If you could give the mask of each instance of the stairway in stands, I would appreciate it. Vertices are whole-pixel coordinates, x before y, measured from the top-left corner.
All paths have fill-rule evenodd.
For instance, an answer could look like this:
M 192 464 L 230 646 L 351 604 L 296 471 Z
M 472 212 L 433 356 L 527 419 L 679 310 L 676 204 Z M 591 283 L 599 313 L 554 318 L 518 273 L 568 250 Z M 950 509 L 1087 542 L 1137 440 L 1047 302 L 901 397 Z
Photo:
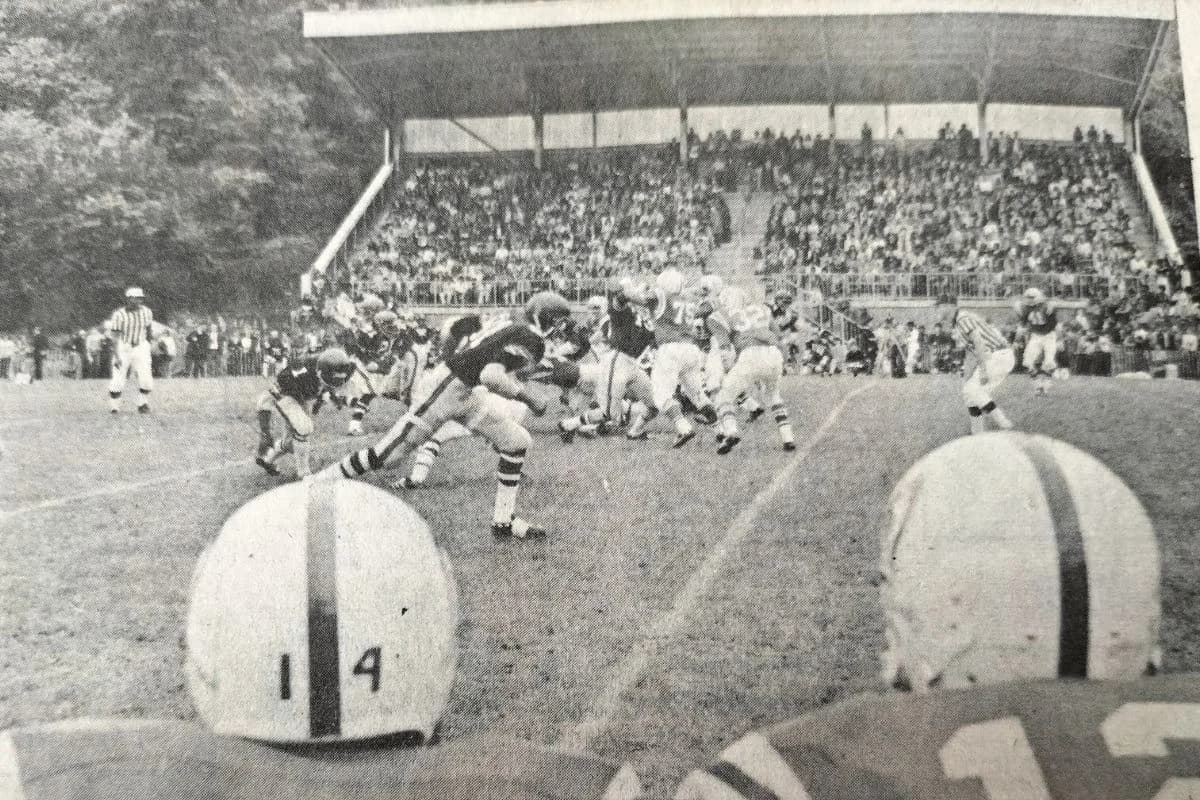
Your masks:
M 1132 219 L 1130 239 L 1134 247 L 1138 249 L 1148 258 L 1153 258 L 1157 251 L 1157 241 L 1153 228 L 1153 224 L 1144 210 L 1140 197 L 1140 191 L 1134 178 L 1128 175 L 1121 175 L 1119 182 L 1118 196 Z
M 723 194 L 730 212 L 732 237 L 730 242 L 714 250 L 708 257 L 708 270 L 722 277 L 727 284 L 736 284 L 747 289 L 754 299 L 761 299 L 761 282 L 754 273 L 757 263 L 754 259 L 753 250 L 763 241 L 774 196 L 770 192 L 760 191 L 752 193 L 748 201 L 744 191 Z

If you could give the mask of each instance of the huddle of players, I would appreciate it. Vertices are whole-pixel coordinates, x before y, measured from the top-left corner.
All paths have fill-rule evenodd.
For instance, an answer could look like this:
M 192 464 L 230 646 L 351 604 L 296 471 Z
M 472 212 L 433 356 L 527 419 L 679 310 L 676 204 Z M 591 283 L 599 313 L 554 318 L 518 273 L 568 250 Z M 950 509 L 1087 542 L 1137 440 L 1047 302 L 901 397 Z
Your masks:
M 867 693 L 743 735 L 681 781 L 675 800 L 886 800 L 975 800 L 980 797 L 1079 800 L 1195 797 L 1200 783 L 1200 686 L 1193 675 L 1160 676 L 1159 554 L 1152 525 L 1135 495 L 1101 463 L 1071 446 L 1037 435 L 1001 433 L 955 440 L 919 460 L 896 484 L 878 533 L 884 644 L 881 660 L 884 694 Z M 200 722 L 79 719 L 0 732 L 0 797 L 21 799 L 238 800 L 279 797 L 339 800 L 371 796 L 425 800 L 620 800 L 642 796 L 639 778 L 629 765 L 488 735 L 441 743 L 437 729 L 452 689 L 457 665 L 458 593 L 452 570 L 425 522 L 400 499 L 365 483 L 303 480 L 255 497 L 230 517 L 196 564 L 187 619 L 185 673 Z

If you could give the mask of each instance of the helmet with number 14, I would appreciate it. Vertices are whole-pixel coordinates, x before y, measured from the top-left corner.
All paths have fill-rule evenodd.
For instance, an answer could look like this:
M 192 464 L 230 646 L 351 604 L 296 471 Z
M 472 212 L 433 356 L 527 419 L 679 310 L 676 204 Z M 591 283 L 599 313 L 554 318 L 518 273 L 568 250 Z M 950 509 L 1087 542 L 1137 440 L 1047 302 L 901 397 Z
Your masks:
M 305 481 L 279 487 L 249 502 L 231 516 L 196 566 L 186 630 L 188 681 L 200 716 L 219 734 L 275 743 L 333 742 L 409 733 L 428 742 L 445 706 L 457 666 L 458 594 L 449 564 L 421 517 L 400 499 L 367 484 L 346 481 L 326 482 Z

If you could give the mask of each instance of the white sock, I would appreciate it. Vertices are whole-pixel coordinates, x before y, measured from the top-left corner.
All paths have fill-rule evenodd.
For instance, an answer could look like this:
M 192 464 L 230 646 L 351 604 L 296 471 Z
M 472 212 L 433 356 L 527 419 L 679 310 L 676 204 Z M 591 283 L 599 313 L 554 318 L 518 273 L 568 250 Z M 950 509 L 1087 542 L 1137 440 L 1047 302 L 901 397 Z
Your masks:
M 508 485 L 498 482 L 495 499 L 493 522 L 503 524 L 512 522 L 515 515 L 515 508 L 520 485 Z
M 438 442 L 431 440 L 420 447 L 415 457 L 413 466 L 409 478 L 412 482 L 420 484 L 424 483 L 435 460 L 440 450 L 440 446 Z

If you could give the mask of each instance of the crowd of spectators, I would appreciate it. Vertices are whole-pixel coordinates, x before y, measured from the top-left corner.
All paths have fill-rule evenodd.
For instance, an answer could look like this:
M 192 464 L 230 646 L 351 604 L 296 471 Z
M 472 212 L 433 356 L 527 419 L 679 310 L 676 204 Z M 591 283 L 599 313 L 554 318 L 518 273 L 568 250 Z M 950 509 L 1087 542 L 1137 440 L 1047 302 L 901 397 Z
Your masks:
M 718 186 L 710 177 L 677 168 L 677 152 L 668 147 L 572 156 L 564 163 L 536 171 L 505 160 L 419 162 L 404 176 L 371 240 L 351 258 L 349 275 L 336 277 L 339 285 L 331 288 L 320 275 L 313 282 L 315 305 L 343 292 L 356 297 L 368 292 L 399 302 L 416 304 L 511 303 L 529 288 L 554 288 L 568 294 L 584 279 L 603 279 L 613 275 L 657 272 L 665 265 L 700 266 L 713 248 L 730 238 L 729 212 Z
M 1003 133 L 988 140 L 990 159 L 981 166 L 976 142 L 961 132 L 952 138 L 947 125 L 938 141 L 918 148 L 893 140 L 886 147 L 874 144 L 865 131 L 862 148 L 832 162 L 800 156 L 771 179 L 780 196 L 773 207 L 760 253 L 763 273 L 884 275 L 890 273 L 969 273 L 1006 276 L 1053 273 L 1118 277 L 1140 269 L 1145 272 L 1159 268 L 1133 246 L 1131 218 L 1121 199 L 1121 177 L 1126 168 L 1125 154 L 1108 136 L 1091 130 L 1080 142 L 1063 145 L 1024 142 L 1019 136 Z

